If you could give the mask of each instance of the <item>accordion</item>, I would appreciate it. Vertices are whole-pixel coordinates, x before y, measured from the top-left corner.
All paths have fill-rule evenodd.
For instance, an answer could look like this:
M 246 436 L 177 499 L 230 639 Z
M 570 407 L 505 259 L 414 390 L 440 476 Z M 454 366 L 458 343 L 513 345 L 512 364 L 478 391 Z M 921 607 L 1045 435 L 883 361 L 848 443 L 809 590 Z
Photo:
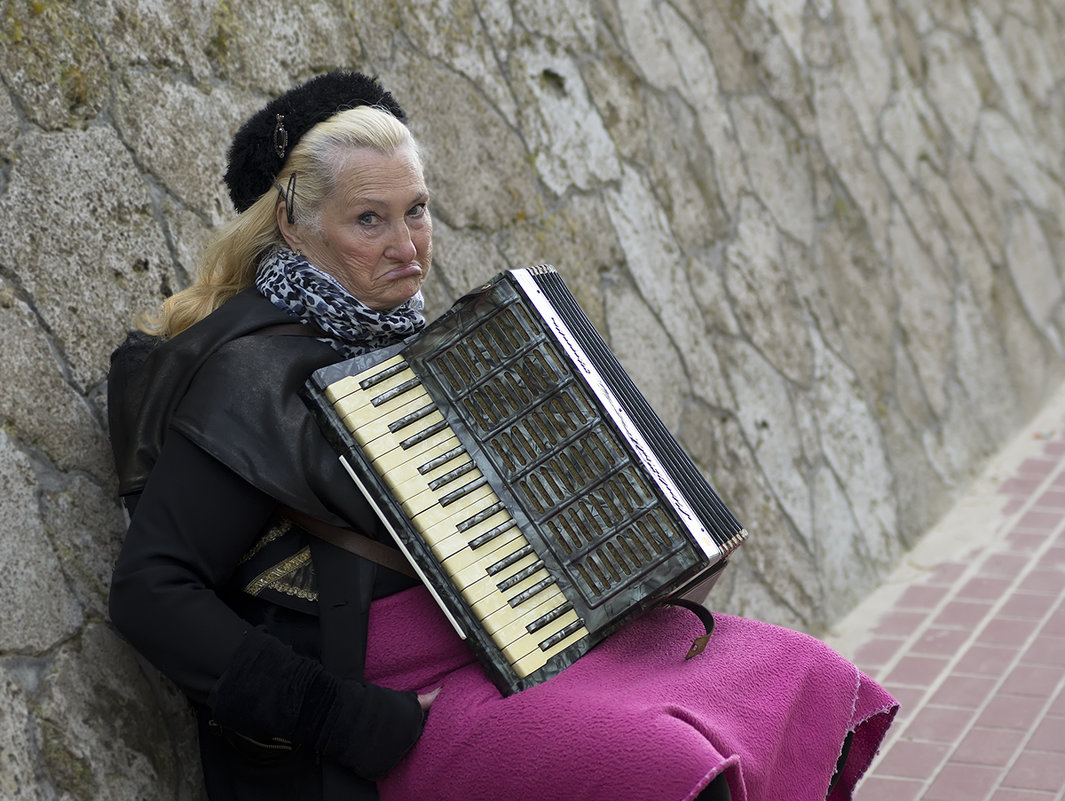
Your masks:
M 552 677 L 641 611 L 719 575 L 727 557 L 748 535 L 642 396 L 551 266 L 507 271 L 462 298 L 423 331 L 402 343 L 317 370 L 308 382 L 311 405 L 352 478 L 501 692 L 509 695 Z

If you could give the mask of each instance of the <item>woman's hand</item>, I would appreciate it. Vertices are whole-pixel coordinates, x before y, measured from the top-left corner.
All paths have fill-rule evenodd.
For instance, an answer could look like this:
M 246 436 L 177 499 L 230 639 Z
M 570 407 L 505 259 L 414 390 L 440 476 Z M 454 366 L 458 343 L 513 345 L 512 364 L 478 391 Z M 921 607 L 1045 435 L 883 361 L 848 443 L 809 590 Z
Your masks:
M 441 687 L 438 687 L 428 693 L 424 694 L 418 694 L 417 699 L 421 708 L 423 713 L 427 713 L 432 704 L 440 692 Z

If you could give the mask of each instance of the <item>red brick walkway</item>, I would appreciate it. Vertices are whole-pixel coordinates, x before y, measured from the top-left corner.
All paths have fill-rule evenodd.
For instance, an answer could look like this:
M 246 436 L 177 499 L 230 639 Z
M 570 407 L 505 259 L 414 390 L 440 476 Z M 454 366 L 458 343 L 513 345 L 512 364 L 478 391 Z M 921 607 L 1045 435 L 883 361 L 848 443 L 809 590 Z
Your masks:
M 964 501 L 913 551 L 895 577 L 843 623 L 840 641 L 832 643 L 895 694 L 903 707 L 881 755 L 855 795 L 858 801 L 1061 801 L 1065 796 L 1065 408 L 1060 395 L 999 459 Z

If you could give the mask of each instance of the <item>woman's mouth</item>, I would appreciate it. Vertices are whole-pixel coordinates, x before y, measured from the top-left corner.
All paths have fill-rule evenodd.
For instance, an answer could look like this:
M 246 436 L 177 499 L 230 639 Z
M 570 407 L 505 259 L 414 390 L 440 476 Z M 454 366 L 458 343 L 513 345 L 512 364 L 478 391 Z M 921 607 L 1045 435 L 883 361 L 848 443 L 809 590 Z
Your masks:
M 388 270 L 383 277 L 386 280 L 401 280 L 413 277 L 419 277 L 423 275 L 424 271 L 421 265 L 415 261 L 407 264 L 399 265 Z

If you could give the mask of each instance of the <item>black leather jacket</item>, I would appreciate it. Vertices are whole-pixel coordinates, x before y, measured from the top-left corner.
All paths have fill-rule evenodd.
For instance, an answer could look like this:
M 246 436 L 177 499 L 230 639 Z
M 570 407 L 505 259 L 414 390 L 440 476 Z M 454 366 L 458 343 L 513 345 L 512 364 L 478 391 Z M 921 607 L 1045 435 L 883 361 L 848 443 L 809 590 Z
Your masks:
M 204 320 L 157 348 L 135 337 L 113 355 L 109 387 L 109 418 L 120 493 L 132 509 L 131 526 L 112 583 L 111 616 L 119 630 L 189 696 L 199 711 L 205 777 L 211 799 L 376 798 L 372 779 L 386 772 L 416 740 L 423 724 L 416 696 L 362 683 L 368 610 L 373 597 L 411 584 L 405 579 L 296 530 L 257 550 L 262 534 L 276 525 L 279 504 L 386 541 L 388 537 L 338 461 L 300 394 L 312 370 L 339 360 L 335 349 L 312 337 L 255 332 L 294 320 L 251 289 L 240 293 Z M 304 598 L 254 596 L 245 591 L 248 574 L 261 570 L 263 555 L 282 560 L 309 553 L 314 583 Z

